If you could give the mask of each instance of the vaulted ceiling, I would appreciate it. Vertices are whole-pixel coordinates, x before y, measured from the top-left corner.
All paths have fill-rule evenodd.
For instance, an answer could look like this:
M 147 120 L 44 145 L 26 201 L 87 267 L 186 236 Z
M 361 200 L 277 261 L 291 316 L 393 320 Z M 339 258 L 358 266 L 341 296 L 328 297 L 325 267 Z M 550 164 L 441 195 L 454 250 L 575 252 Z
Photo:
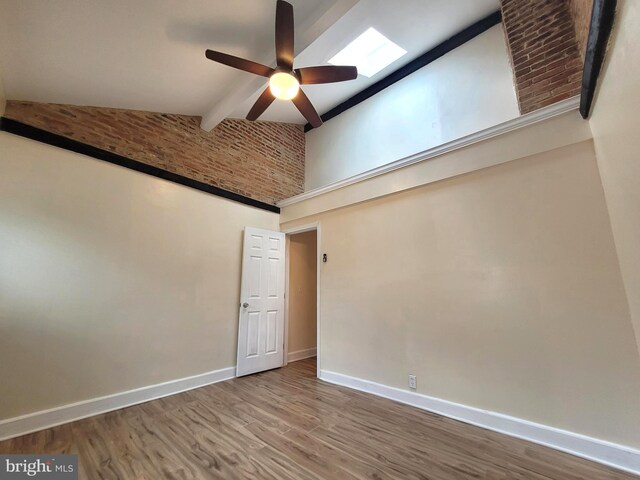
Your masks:
M 203 116 L 203 128 L 210 129 L 225 117 L 244 117 L 267 81 L 210 61 L 204 57 L 205 48 L 215 49 L 271 65 L 275 64 L 274 31 L 275 0 L 54 0 L 0 0 L 0 62 L 7 99 L 133 109 Z M 343 84 L 305 86 L 305 91 L 321 114 L 499 7 L 498 0 L 289 0 L 294 6 L 296 29 L 296 66 L 323 64 L 362 32 L 372 26 L 409 52 L 371 78 L 362 77 Z M 291 102 L 275 102 L 260 120 L 306 123 Z

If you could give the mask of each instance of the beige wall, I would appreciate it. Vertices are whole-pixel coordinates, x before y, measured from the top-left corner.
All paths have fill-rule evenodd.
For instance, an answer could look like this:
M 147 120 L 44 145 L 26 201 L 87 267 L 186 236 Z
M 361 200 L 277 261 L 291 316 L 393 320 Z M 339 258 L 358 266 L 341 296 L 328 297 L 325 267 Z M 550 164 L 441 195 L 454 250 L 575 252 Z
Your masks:
M 619 0 L 618 13 L 606 64 L 599 81 L 600 85 L 595 101 L 590 121 L 598 162 L 610 215 L 612 227 L 638 343 L 640 350 L 640 120 L 639 116 L 640 96 L 640 1 Z
M 229 201 L 113 165 L 4 133 L 0 133 L 0 342 L 0 419 L 193 375 L 235 365 L 243 226 L 278 229 L 278 215 Z
M 311 231 L 290 236 L 289 251 L 289 302 L 288 325 L 288 349 L 289 353 L 308 349 L 316 347 L 317 281 L 317 238 L 316 231 Z
M 323 235 L 320 250 L 329 254 L 329 261 L 321 267 L 321 368 L 405 389 L 409 372 L 417 374 L 420 393 L 635 447 L 640 447 L 640 364 L 591 140 L 584 142 L 283 225 L 286 229 L 296 224 L 320 220 Z

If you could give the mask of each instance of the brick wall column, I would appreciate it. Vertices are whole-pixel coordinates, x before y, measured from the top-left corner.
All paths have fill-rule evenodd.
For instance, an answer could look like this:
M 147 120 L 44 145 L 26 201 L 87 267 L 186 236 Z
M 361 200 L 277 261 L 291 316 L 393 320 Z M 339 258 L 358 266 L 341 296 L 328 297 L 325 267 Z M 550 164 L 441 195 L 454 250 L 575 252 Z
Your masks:
M 579 51 L 574 27 L 567 0 L 501 0 L 501 6 L 504 26 L 510 53 L 519 105 L 521 113 L 525 114 L 579 94 L 580 90 L 583 64 Z
M 594 0 L 568 0 L 569 9 L 573 22 L 580 54 L 583 61 L 585 55 L 593 7 Z

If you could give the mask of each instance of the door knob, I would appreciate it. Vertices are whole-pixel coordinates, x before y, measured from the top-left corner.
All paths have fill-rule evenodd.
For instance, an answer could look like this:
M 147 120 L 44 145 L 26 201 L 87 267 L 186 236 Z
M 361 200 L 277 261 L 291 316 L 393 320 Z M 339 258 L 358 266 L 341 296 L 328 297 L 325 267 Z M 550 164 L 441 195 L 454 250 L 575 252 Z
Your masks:
M 246 302 L 245 301 L 242 305 L 243 308 L 248 308 L 249 306 L 250 305 Z

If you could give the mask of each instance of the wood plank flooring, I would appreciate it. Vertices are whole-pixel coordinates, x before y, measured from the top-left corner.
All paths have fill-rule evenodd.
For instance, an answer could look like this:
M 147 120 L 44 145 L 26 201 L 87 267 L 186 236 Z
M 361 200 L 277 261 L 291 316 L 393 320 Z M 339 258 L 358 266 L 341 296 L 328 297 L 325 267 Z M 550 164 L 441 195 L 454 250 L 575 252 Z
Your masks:
M 0 453 L 79 453 L 80 478 L 89 479 L 418 479 L 443 480 L 473 479 L 596 480 L 622 480 L 639 478 L 579 458 L 370 395 L 321 382 L 315 378 L 315 358 L 293 363 L 284 368 L 220 383 L 17 438 L 0 443 Z

